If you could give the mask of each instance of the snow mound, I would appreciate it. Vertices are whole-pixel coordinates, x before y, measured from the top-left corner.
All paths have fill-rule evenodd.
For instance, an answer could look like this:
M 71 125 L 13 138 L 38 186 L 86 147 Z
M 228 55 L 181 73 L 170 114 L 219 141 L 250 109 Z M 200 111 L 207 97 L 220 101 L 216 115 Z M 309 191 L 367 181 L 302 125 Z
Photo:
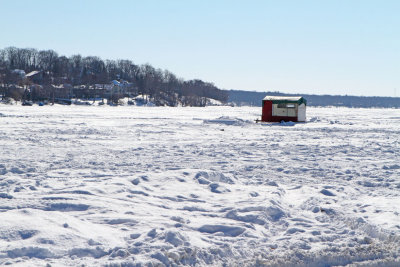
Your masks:
M 215 119 L 211 119 L 203 120 L 204 123 L 211 124 L 232 125 L 237 126 L 241 126 L 252 123 L 251 122 L 251 121 L 241 119 L 236 117 L 222 116 L 220 117 Z
M 234 184 L 234 180 L 228 176 L 222 173 L 213 171 L 200 171 L 195 175 L 195 179 L 201 184 L 210 184 L 211 182 L 222 183 L 230 184 Z
M 295 126 L 295 123 L 291 121 L 281 121 L 280 124 L 282 126 Z

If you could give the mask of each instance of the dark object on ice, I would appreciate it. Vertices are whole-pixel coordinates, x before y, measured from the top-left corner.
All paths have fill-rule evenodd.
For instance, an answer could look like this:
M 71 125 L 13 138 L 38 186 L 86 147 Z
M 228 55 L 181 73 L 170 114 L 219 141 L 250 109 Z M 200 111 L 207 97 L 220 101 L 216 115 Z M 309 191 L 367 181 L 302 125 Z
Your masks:
M 67 98 L 55 98 L 54 101 L 55 103 L 65 105 L 70 105 L 72 104 L 72 100 Z
M 23 101 L 22 104 L 22 106 L 31 106 L 34 104 L 30 101 Z

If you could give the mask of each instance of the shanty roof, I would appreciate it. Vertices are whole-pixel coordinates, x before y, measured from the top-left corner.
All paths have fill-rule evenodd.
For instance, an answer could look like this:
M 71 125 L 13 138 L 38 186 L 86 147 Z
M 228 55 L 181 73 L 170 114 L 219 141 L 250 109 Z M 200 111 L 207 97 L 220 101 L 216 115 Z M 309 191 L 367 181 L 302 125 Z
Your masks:
M 266 96 L 263 100 L 271 101 L 275 104 L 284 103 L 296 103 L 300 105 L 300 104 L 304 103 L 305 105 L 307 104 L 307 100 L 304 98 L 300 96 Z

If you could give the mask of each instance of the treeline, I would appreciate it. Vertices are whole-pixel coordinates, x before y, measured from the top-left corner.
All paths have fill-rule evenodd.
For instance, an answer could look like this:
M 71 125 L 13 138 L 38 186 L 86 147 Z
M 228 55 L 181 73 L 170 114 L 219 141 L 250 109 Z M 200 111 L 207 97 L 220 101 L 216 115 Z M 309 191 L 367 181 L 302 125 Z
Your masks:
M 129 94 L 134 95 L 147 95 L 151 101 L 158 105 L 162 105 L 175 106 L 179 105 L 190 106 L 205 106 L 207 97 L 218 100 L 222 102 L 226 102 L 228 98 L 228 92 L 217 88 L 214 84 L 200 80 L 184 80 L 167 70 L 158 69 L 148 64 L 139 65 L 135 64 L 130 60 L 103 60 L 99 57 L 93 56 L 82 57 L 81 55 L 75 55 L 68 57 L 61 55 L 52 50 L 40 50 L 29 48 L 8 47 L 4 49 L 0 49 L 0 87 L 7 88 L 12 85 L 27 87 L 33 84 L 32 79 L 21 79 L 21 75 L 15 70 L 22 70 L 27 74 L 33 71 L 39 71 L 42 73 L 40 82 L 35 82 L 42 86 L 53 85 L 68 84 L 72 86 L 85 86 L 89 89 L 97 84 L 107 84 L 114 80 L 121 80 L 134 84 Z
M 236 90 L 230 90 L 228 102 L 235 105 L 242 106 L 262 106 L 262 100 L 266 95 L 281 96 L 298 95 L 302 96 L 307 99 L 307 106 L 319 106 L 323 107 L 330 106 L 361 108 L 379 107 L 384 108 L 400 108 L 400 97 L 372 97 L 340 95 L 322 95 L 300 94 L 288 94 L 277 92 L 255 92 Z

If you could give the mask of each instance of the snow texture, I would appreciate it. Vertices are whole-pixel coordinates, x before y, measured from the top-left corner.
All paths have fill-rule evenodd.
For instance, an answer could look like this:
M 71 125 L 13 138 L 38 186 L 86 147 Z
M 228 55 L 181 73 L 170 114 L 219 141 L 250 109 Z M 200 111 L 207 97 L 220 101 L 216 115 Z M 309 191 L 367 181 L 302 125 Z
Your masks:
M 262 109 L 251 107 L 209 107 L 203 108 L 58 106 L 30 107 L 0 105 L 0 265 L 27 266 L 314 266 L 400 266 L 400 109 L 308 108 L 309 122 L 256 124 L 254 120 L 260 115 Z

